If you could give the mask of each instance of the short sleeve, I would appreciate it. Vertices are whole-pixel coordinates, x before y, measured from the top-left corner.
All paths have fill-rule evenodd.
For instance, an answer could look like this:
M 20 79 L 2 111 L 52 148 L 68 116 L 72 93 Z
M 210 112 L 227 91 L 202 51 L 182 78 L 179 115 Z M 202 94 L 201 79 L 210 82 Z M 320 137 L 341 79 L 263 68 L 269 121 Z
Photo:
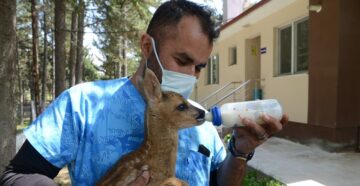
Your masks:
M 209 139 L 212 139 L 207 145 L 212 148 L 213 155 L 211 160 L 211 164 L 210 171 L 212 171 L 219 168 L 222 162 L 225 160 L 226 156 L 226 150 L 224 146 L 223 142 L 218 134 L 218 133 L 212 122 L 206 121 L 202 126 L 201 128 L 203 128 L 202 130 L 198 131 L 201 135 L 202 136 L 206 136 L 207 139 L 204 139 L 204 141 L 209 141 Z M 191 104 L 205 111 L 205 112 L 209 112 L 204 108 L 198 103 L 194 101 L 190 100 L 188 100 Z
M 221 164 L 225 159 L 227 154 L 226 155 L 226 150 L 222 141 L 218 135 L 217 134 L 214 138 L 214 152 L 212 160 L 211 165 L 210 171 L 212 171 L 219 168 Z M 215 127 L 213 127 L 215 130 L 216 131 Z
M 80 111 L 74 110 L 69 90 L 66 90 L 55 100 L 50 104 L 47 108 L 24 132 L 24 133 L 28 140 L 32 145 L 42 156 L 56 167 L 61 168 L 70 162 L 75 159 L 75 158 L 81 137 L 82 129 L 80 122 L 83 117 Z

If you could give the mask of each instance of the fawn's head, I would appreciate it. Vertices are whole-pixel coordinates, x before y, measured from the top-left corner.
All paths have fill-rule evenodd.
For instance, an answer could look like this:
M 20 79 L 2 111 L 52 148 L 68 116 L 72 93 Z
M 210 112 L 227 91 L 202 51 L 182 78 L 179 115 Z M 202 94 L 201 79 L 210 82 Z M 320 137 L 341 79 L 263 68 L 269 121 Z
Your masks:
M 157 120 L 157 125 L 164 127 L 170 127 L 178 129 L 182 128 L 186 128 L 202 124 L 204 121 L 204 111 L 190 104 L 184 97 L 177 93 L 169 91 L 161 91 L 160 84 L 155 74 L 150 69 L 146 69 L 145 72 L 144 78 L 141 83 L 143 87 L 143 94 L 145 98 L 147 103 L 147 107 L 148 117 L 152 117 Z

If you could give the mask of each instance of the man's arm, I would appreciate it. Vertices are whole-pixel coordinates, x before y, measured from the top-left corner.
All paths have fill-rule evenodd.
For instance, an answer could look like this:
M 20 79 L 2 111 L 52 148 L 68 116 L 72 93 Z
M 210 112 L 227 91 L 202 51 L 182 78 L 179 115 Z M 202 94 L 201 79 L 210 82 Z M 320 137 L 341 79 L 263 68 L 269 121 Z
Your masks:
M 237 186 L 241 185 L 244 175 L 245 175 L 246 163 L 244 160 L 234 158 L 231 154 L 227 154 L 226 158 L 217 172 L 217 175 L 218 185 L 223 186 Z
M 53 180 L 57 175 L 61 169 L 56 167 L 49 162 L 39 154 L 33 146 L 26 140 L 22 146 L 19 151 L 7 167 L 0 179 L 0 186 L 25 186 L 23 185 L 31 186 L 58 186 Z M 145 171 L 135 180 L 129 185 L 134 186 L 142 186 L 147 184 L 150 178 L 149 171 Z
M 52 179 L 57 175 L 61 168 L 57 168 L 40 155 L 32 145 L 26 140 L 22 146 L 19 151 L 7 167 L 2 176 L 0 180 L 0 185 L 8 186 L 9 185 L 15 186 L 20 185 L 45 185 L 49 186 L 53 185 L 57 185 Z
M 234 128 L 233 132 L 234 142 L 233 150 L 237 154 L 249 154 L 254 151 L 255 148 L 265 142 L 269 137 L 278 132 L 282 130 L 282 128 L 288 121 L 288 116 L 284 115 L 280 121 L 276 120 L 276 119 L 266 115 L 265 114 L 262 118 L 266 124 L 260 125 L 256 124 L 255 122 L 244 118 L 242 122 L 246 127 L 240 127 Z M 245 174 L 246 165 L 246 161 L 242 159 L 234 157 L 231 153 L 228 153 L 226 158 L 219 169 L 217 173 L 217 178 L 219 186 L 236 186 L 241 185 L 243 178 Z

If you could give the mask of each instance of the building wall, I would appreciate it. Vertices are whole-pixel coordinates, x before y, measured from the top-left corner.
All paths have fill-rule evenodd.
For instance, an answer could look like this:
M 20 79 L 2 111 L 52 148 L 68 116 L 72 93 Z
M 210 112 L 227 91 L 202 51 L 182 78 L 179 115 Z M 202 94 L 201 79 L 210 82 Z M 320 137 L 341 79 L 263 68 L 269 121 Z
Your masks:
M 275 0 L 268 3 L 262 7 L 250 13 L 236 24 L 230 25 L 221 31 L 220 37 L 214 45 L 213 54 L 219 54 L 220 62 L 220 69 L 219 71 L 220 81 L 218 85 L 206 85 L 206 73 L 203 73 L 200 77 L 196 91 L 196 99 L 200 100 L 226 84 L 233 81 L 245 81 L 246 40 L 260 37 L 260 47 L 266 47 L 267 52 L 260 56 L 261 63 L 260 67 L 261 75 L 261 86 L 263 90 L 263 99 L 273 98 L 278 99 L 283 106 L 285 112 L 289 114 L 291 121 L 302 123 L 307 123 L 308 117 L 308 73 L 283 76 L 276 76 L 275 72 L 276 64 L 276 28 L 283 26 L 294 21 L 308 16 L 308 1 L 300 0 L 293 0 L 283 1 Z M 237 46 L 237 64 L 229 66 L 229 47 Z M 261 17 L 261 14 L 269 14 L 260 20 L 255 21 L 251 16 Z

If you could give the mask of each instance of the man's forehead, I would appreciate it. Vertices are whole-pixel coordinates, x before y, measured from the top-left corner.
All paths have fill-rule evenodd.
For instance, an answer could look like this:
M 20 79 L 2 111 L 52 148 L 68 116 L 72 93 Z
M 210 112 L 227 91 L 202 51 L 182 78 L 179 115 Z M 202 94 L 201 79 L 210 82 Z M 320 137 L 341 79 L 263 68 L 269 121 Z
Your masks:
M 199 19 L 195 16 L 184 16 L 175 27 L 167 27 L 166 34 L 163 35 L 165 36 L 161 39 L 163 44 L 167 43 L 171 43 L 171 46 L 167 46 L 176 49 L 172 55 L 192 63 L 196 65 L 201 64 L 206 64 L 209 56 L 212 50 L 212 41 L 209 41 L 207 34 L 203 32 Z

